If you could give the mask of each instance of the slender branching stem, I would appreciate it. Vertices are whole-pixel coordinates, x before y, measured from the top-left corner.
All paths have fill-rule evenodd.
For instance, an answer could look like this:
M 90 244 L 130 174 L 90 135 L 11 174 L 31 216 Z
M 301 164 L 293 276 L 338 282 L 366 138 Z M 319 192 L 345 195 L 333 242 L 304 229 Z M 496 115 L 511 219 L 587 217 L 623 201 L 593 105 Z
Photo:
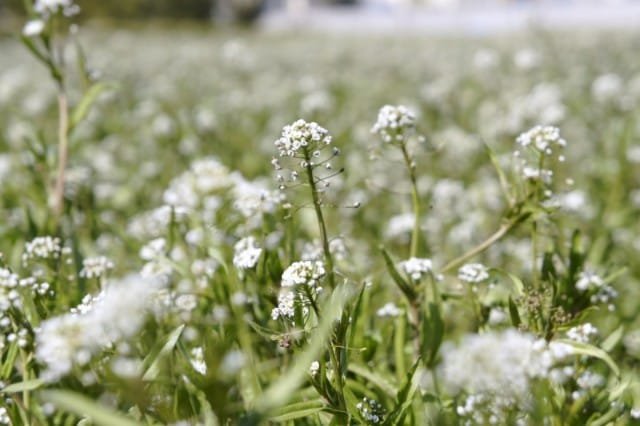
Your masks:
M 417 180 L 415 170 L 415 165 L 408 152 L 404 142 L 400 145 L 407 170 L 408 170 L 411 184 L 412 199 L 412 203 L 414 218 L 414 223 L 411 240 L 410 253 L 410 257 L 416 257 L 418 249 L 420 234 L 420 210 L 419 195 L 417 185 Z
M 320 236 L 327 268 L 327 275 L 329 283 L 332 289 L 336 287 L 334 268 L 333 259 L 330 251 L 329 240 L 327 232 L 320 199 L 317 188 L 317 183 L 314 178 L 313 173 L 313 168 L 311 164 L 311 157 L 306 147 L 304 148 L 305 164 L 306 164 L 305 169 L 311 191 L 314 208 L 320 232 Z
M 323 249 L 327 272 L 327 278 L 332 289 L 336 287 L 333 259 L 330 251 L 328 233 L 327 235 L 326 225 L 322 211 L 321 203 L 317 188 L 317 184 L 313 174 L 313 167 L 311 163 L 311 157 L 306 146 L 303 151 L 306 165 L 305 170 L 311 191 L 314 208 L 320 232 L 320 236 Z M 344 397 L 344 385 L 341 364 L 337 355 L 335 346 L 332 341 L 329 350 L 329 354 L 334 370 L 336 390 L 338 395 L 338 408 L 342 411 L 346 411 L 346 403 Z
M 440 271 L 440 272 L 444 273 L 460 266 L 470 259 L 488 248 L 506 235 L 520 222 L 519 218 L 516 218 L 503 225 L 493 234 L 484 241 L 462 255 L 448 262 Z
M 53 192 L 53 211 L 56 223 L 64 209 L 64 192 L 67 162 L 68 160 L 68 130 L 69 126 L 68 109 L 68 102 L 66 93 L 61 86 L 58 93 L 58 111 L 59 115 L 58 130 L 58 162 L 57 175 Z

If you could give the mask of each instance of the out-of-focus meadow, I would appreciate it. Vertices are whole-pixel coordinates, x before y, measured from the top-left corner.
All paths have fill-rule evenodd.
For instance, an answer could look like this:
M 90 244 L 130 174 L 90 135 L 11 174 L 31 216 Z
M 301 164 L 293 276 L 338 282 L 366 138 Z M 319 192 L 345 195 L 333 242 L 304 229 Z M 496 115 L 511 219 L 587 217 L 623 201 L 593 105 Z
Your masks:
M 417 31 L 306 31 L 299 23 L 283 29 L 213 24 L 84 21 L 68 1 L 38 0 L 28 17 L 12 16 L 0 41 L 0 324 L 0 424 L 183 424 L 413 424 L 624 425 L 640 419 L 639 229 L 640 195 L 640 66 L 638 33 L 632 30 L 533 26 L 521 31 L 470 36 Z

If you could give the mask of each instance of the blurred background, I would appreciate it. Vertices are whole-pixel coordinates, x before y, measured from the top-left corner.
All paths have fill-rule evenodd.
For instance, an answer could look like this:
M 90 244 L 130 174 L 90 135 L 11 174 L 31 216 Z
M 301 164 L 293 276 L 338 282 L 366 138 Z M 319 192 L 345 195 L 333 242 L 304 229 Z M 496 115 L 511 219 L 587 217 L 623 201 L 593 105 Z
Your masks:
M 210 23 L 236 23 L 257 25 L 268 28 L 285 28 L 293 26 L 316 27 L 334 30 L 382 30 L 386 28 L 397 31 L 396 23 L 400 20 L 405 30 L 482 32 L 519 28 L 534 21 L 543 21 L 546 25 L 555 26 L 577 25 L 634 26 L 640 17 L 640 0 L 132 0 L 122 1 L 80 0 L 83 20 L 125 20 L 136 21 L 163 20 L 196 21 Z M 0 0 L 0 21 L 6 28 L 24 12 L 23 0 Z

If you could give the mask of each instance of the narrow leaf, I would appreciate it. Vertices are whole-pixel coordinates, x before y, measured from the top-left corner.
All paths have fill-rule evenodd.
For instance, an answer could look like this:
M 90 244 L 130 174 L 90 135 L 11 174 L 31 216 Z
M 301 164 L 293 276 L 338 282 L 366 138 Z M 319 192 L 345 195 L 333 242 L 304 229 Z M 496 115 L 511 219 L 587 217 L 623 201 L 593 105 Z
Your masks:
M 412 285 L 404 278 L 402 276 L 397 270 L 394 263 L 389 254 L 384 247 L 381 246 L 380 249 L 382 253 L 387 269 L 393 280 L 398 286 L 403 293 L 407 298 L 411 304 L 416 299 L 417 295 Z
M 185 326 L 184 324 L 177 327 L 156 345 L 145 358 L 142 364 L 144 373 L 143 380 L 148 381 L 154 380 L 157 376 L 159 372 L 159 364 L 166 355 L 172 352 Z
M 592 345 L 578 342 L 566 339 L 562 339 L 557 341 L 567 344 L 573 348 L 574 353 L 580 355 L 584 355 L 594 357 L 599 359 L 606 363 L 609 366 L 616 376 L 620 377 L 620 372 L 618 367 L 614 361 L 611 358 L 608 353 L 601 349 Z
M 42 381 L 38 379 L 29 380 L 8 385 L 0 391 L 0 393 L 15 393 L 34 390 L 37 389 L 43 385 Z
M 58 408 L 75 414 L 82 417 L 85 416 L 91 418 L 92 422 L 97 425 L 108 426 L 118 425 L 119 426 L 141 426 L 141 424 L 130 418 L 122 414 L 105 407 L 94 401 L 76 392 L 61 390 L 50 390 L 40 392 L 42 400 L 48 402 L 52 403 Z

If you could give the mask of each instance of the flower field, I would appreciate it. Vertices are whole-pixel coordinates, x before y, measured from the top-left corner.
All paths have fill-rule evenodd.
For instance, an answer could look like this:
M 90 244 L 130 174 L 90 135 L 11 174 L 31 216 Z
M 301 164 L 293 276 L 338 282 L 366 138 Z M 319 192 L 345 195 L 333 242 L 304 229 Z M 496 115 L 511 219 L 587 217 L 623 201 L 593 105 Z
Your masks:
M 39 1 L 21 35 L 0 40 L 0 424 L 27 425 L 605 425 L 640 424 L 640 227 L 640 57 L 634 53 L 638 34 L 617 32 L 550 32 L 538 29 L 508 37 L 462 38 L 409 35 L 339 35 L 187 29 L 87 29 L 73 25 L 71 2 Z

